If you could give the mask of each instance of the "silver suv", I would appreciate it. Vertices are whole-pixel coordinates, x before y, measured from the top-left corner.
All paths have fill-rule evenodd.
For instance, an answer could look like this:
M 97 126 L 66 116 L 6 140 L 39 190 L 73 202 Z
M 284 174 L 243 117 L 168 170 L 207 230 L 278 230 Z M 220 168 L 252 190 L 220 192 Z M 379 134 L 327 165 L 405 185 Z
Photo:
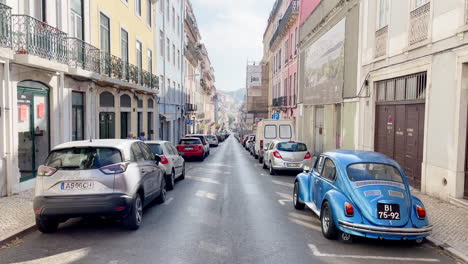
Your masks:
M 114 215 L 122 218 L 122 222 L 128 229 L 135 230 L 140 227 L 143 215 L 143 208 L 155 199 L 162 204 L 166 198 L 166 183 L 163 170 L 159 165 L 160 157 L 153 155 L 148 146 L 139 140 L 127 140 L 111 139 L 109 140 L 75 141 L 62 144 L 53 149 L 43 165 L 38 168 L 33 206 L 38 229 L 45 233 L 56 231 L 59 223 L 69 218 L 90 215 Z

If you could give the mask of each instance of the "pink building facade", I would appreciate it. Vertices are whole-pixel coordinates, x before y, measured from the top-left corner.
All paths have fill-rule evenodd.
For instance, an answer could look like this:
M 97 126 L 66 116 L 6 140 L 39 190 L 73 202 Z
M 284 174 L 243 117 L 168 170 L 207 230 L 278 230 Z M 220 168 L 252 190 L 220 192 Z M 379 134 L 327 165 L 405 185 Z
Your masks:
M 274 32 L 271 38 L 269 47 L 272 55 L 270 63 L 271 76 L 272 102 L 272 111 L 280 113 L 281 119 L 295 119 L 297 115 L 297 106 L 298 82 L 299 78 L 298 73 L 298 65 L 299 51 L 298 49 L 300 13 L 300 0 L 277 0 L 270 15 L 270 22 Z

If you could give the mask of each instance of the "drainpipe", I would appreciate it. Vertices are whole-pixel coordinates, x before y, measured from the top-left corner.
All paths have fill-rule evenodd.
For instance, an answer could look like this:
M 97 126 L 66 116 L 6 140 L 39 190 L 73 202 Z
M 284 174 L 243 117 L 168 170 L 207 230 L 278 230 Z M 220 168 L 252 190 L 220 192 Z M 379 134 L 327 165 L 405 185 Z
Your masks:
M 13 159 L 12 154 L 14 145 L 12 139 L 17 140 L 17 137 L 14 137 L 13 126 L 13 105 L 14 101 L 12 89 L 10 81 L 10 61 L 6 60 L 4 64 L 4 84 L 5 96 L 4 101 L 5 105 L 4 110 L 6 110 L 2 114 L 4 117 L 4 125 L 5 123 L 4 132 L 4 137 L 2 140 L 4 144 L 4 149 L 5 155 L 3 159 L 5 163 L 5 180 L 7 196 L 11 196 L 13 193 L 13 187 L 15 183 L 14 179 L 13 170 L 13 165 L 12 167 Z

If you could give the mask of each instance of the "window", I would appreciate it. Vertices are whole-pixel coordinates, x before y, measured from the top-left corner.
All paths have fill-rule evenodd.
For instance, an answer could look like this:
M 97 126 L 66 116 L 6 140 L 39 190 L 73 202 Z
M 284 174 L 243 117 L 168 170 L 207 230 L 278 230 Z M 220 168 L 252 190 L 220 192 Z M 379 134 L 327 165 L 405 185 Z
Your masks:
M 285 54 L 284 53 L 285 65 L 288 61 L 288 59 L 289 55 L 288 57 L 289 52 L 288 48 L 289 44 L 288 45 L 289 41 L 287 38 L 284 46 Z
M 165 49 L 165 43 L 164 39 L 165 41 L 164 32 L 162 31 L 160 31 L 160 55 L 163 59 L 165 55 L 164 53 Z M 163 2 L 162 0 L 161 2 Z
M 307 148 L 305 144 L 304 143 L 290 142 L 281 142 L 277 144 L 277 149 L 281 151 L 292 152 L 303 152 L 307 151 Z
M 147 22 L 148 26 L 150 26 L 151 28 L 152 22 L 152 7 L 151 0 L 147 0 Z
M 100 94 L 100 100 L 99 98 L 100 104 L 99 102 L 100 107 L 114 107 L 114 97 L 112 93 L 108 92 L 104 92 Z
M 79 140 L 83 140 L 84 138 L 84 94 L 80 92 L 72 92 L 72 140 L 74 141 Z
M 170 61 L 171 54 L 170 51 L 170 41 L 168 37 L 167 39 L 167 59 L 169 63 Z
M 294 53 L 296 56 L 297 52 L 297 51 L 299 43 L 299 38 L 298 29 L 296 26 L 295 31 L 295 53 Z
M 142 5 L 141 1 L 143 0 L 135 0 L 135 9 L 137 16 L 141 17 L 142 11 L 142 6 L 140 5 Z
M 180 69 L 180 60 L 181 62 L 180 54 L 180 50 L 178 50 L 177 53 L 177 59 L 178 69 Z
M 281 57 L 282 51 L 280 48 L 279 53 L 279 58 L 278 59 L 279 67 L 277 68 L 281 69 L 281 61 L 282 55 Z
M 414 7 L 413 5 L 414 9 L 415 9 L 429 2 L 431 0 L 414 0 Z
M 323 166 L 323 165 L 325 158 L 324 156 L 320 156 L 318 160 L 317 160 L 315 164 L 314 171 L 318 173 L 319 174 L 321 174 Z
M 58 30 L 62 28 L 62 0 L 56 0 L 56 16 L 57 22 L 56 22 Z
M 77 170 L 98 169 L 110 165 L 122 162 L 122 157 L 120 151 L 114 148 L 94 147 L 76 147 L 72 148 L 62 149 L 52 151 L 45 162 L 46 166 L 64 170 Z
M 170 20 L 170 16 L 169 18 L 170 14 L 170 9 L 169 0 L 166 0 L 166 10 L 167 8 L 166 16 L 168 23 Z M 162 1 L 164 0 L 160 0 Z
M 150 49 L 147 50 L 147 56 L 148 66 L 147 70 L 148 68 L 148 72 L 152 74 L 152 50 Z
M 142 44 L 141 42 L 137 40 L 136 43 L 136 51 L 137 67 L 138 65 L 140 72 L 142 69 Z
M 276 125 L 266 125 L 264 129 L 264 135 L 265 139 L 275 139 L 277 137 L 276 134 Z
M 121 56 L 125 66 L 128 62 L 129 61 L 128 54 L 129 56 L 128 51 L 129 48 L 128 43 L 128 33 L 126 30 L 122 29 L 121 30 Z
M 131 147 L 132 157 L 132 161 L 138 161 L 136 162 L 142 161 L 146 160 L 145 159 L 144 155 L 140 148 L 138 144 L 138 142 L 134 142 Z
M 389 9 L 389 0 L 379 0 L 378 27 L 378 29 L 385 27 L 388 23 L 387 21 Z
M 288 80 L 286 77 L 284 80 L 283 92 L 283 96 L 287 96 L 287 92 Z
M 164 15 L 164 0 L 160 0 L 159 3 L 160 1 L 160 10 Z
M 176 49 L 174 43 L 172 46 L 172 50 L 173 62 L 174 67 L 176 64 L 175 51 Z
M 156 155 L 164 155 L 162 148 L 160 144 L 147 144 L 149 147 L 152 153 Z
M 47 21 L 46 12 L 46 0 L 36 0 L 32 3 L 34 3 L 34 8 L 35 12 L 34 13 L 34 17 L 39 20 L 44 22 Z
M 110 53 L 110 22 L 109 18 L 102 13 L 100 13 L 100 45 L 101 50 L 107 53 Z
M 279 137 L 282 139 L 290 139 L 292 136 L 291 130 L 291 126 L 289 125 L 279 125 Z
M 73 0 L 71 5 L 70 30 L 71 36 L 79 39 L 83 40 L 83 29 L 82 8 L 82 0 Z M 57 1 L 57 3 L 61 3 L 61 1 Z
M 359 181 L 375 180 L 386 181 L 390 181 L 399 183 L 403 183 L 403 179 L 399 170 L 393 166 L 385 164 L 375 163 L 355 163 L 357 164 L 352 164 L 348 166 L 347 171 L 348 176 L 350 180 L 354 182 Z
M 174 33 L 175 31 L 175 9 L 176 8 L 172 7 L 172 26 Z
M 325 161 L 321 175 L 324 178 L 330 181 L 334 181 L 336 177 L 336 168 L 334 164 L 331 160 L 327 158 Z
M 143 154 L 145 160 L 154 160 L 154 156 L 151 150 L 146 144 L 141 142 L 137 142 L 140 147 Z
M 294 76 L 294 89 L 293 87 L 294 91 L 294 104 L 296 104 L 297 92 L 297 74 L 295 71 Z
M 180 17 L 181 16 L 177 15 L 177 32 L 179 36 L 180 34 L 180 28 L 181 30 L 180 25 Z
M 289 51 L 290 57 L 292 60 L 293 54 L 293 42 L 294 38 L 293 33 L 291 33 L 290 38 L 290 42 Z

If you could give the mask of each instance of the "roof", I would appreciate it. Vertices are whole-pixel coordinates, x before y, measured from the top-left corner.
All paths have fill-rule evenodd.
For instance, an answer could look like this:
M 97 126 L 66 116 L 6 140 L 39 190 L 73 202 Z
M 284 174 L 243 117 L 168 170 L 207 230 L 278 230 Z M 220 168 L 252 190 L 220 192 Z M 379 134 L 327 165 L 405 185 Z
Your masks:
M 59 149 L 75 147 L 111 147 L 115 148 L 124 149 L 128 146 L 129 148 L 132 143 L 140 141 L 141 140 L 127 139 L 92 139 L 94 140 L 72 141 L 64 143 L 63 143 L 53 148 L 54 150 Z
M 328 156 L 346 166 L 353 163 L 367 163 L 371 162 L 388 164 L 398 166 L 398 165 L 395 161 L 381 153 L 369 151 L 353 150 L 335 150 L 322 153 L 327 156 Z

